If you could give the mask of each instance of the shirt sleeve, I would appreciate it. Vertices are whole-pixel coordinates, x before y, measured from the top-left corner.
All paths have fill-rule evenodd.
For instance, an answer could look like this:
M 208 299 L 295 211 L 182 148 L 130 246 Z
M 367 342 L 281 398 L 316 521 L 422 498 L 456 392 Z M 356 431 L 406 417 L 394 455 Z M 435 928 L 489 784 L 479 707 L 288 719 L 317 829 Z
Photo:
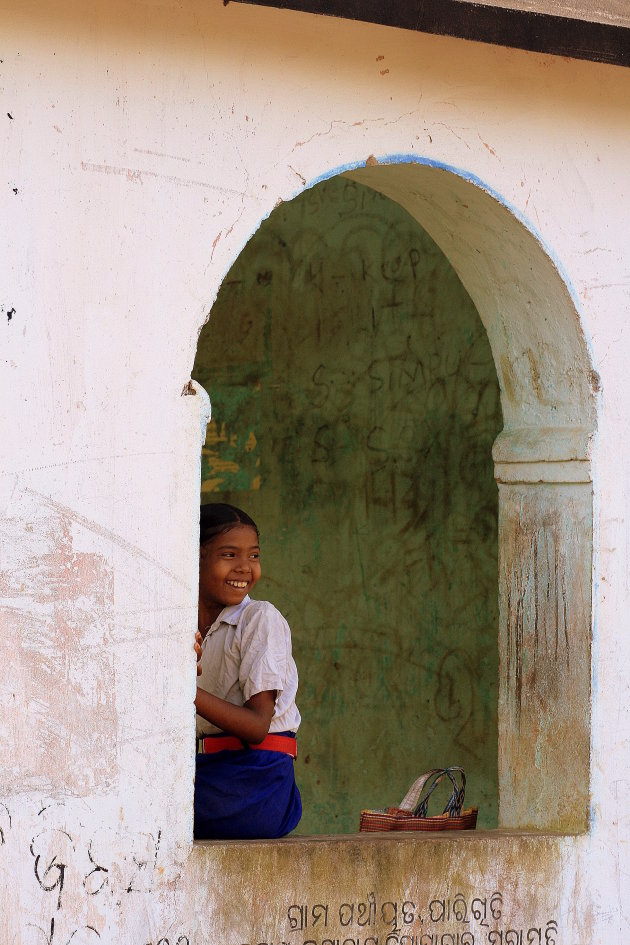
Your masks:
M 272 604 L 264 601 L 256 601 L 246 608 L 241 627 L 239 681 L 245 703 L 256 693 L 276 689 L 276 698 L 284 688 L 287 670 L 288 656 L 290 652 L 290 632 L 286 620 Z

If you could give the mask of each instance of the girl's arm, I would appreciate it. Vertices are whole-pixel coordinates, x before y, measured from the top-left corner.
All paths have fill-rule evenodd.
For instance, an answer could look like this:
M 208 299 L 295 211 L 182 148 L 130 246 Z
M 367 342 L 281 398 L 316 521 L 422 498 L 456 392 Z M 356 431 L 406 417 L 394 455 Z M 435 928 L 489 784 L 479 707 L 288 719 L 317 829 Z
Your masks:
M 236 736 L 249 744 L 255 745 L 262 741 L 268 733 L 274 711 L 276 694 L 274 690 L 260 692 L 252 696 L 244 706 L 236 706 L 198 687 L 195 703 L 197 713 L 223 731 Z
M 250 744 L 259 744 L 268 733 L 275 706 L 276 691 L 264 691 L 256 694 L 242 707 L 235 706 L 218 697 L 213 695 L 198 687 L 195 705 L 197 713 L 222 730 L 238 737 Z M 197 632 L 195 638 L 195 650 L 197 661 L 197 675 L 201 674 L 200 660 L 202 655 L 201 634 Z

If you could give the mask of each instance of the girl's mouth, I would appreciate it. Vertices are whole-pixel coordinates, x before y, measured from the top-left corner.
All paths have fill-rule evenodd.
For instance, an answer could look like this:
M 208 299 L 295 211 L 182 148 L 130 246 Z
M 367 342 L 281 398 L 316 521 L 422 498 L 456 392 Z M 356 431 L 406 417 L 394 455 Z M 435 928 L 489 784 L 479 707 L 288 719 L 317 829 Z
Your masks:
M 226 580 L 226 583 L 230 586 L 240 590 L 247 588 L 249 582 L 247 581 Z

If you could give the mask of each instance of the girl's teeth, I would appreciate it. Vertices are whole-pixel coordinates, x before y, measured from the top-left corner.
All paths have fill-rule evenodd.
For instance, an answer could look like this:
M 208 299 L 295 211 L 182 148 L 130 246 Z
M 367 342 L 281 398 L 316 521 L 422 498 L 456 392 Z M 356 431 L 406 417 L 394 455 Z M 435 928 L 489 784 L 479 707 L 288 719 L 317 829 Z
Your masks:
M 243 588 L 247 587 L 247 582 L 226 581 L 229 585 L 239 589 L 243 589 Z

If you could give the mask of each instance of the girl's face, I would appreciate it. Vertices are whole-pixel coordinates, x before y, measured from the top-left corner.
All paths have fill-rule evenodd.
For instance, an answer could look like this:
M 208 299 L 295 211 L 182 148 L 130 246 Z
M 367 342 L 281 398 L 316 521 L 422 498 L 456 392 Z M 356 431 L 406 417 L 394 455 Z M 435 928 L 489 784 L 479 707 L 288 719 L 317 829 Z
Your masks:
M 260 553 L 258 539 L 254 528 L 247 525 L 236 525 L 200 547 L 200 568 L 199 587 L 200 599 L 211 610 L 241 603 L 245 596 L 249 593 L 261 576 Z

